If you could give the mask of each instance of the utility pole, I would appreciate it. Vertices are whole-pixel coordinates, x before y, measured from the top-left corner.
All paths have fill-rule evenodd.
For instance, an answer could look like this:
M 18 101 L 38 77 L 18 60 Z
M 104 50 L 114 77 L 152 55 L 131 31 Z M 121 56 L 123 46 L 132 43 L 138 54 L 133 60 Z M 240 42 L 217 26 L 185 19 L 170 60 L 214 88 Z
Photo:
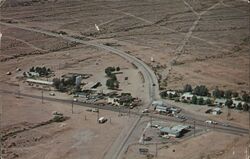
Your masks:
M 18 89 L 16 98 L 20 98 L 20 85 L 18 85 Z
M 99 110 L 98 108 L 97 115 L 97 123 L 99 119 Z
M 2 120 L 3 110 L 2 112 L 3 106 L 3 99 L 1 93 L 0 96 L 0 130 L 2 127 Z M 0 156 L 2 156 L 2 150 L 3 144 L 4 143 L 0 142 Z M 3 136 L 1 132 L 0 134 L 0 138 L 2 139 L 2 135 Z
M 231 112 L 231 111 L 229 107 L 227 107 L 228 112 L 227 115 L 227 120 L 230 120 Z
M 150 118 L 150 127 L 152 127 L 152 115 Z
M 248 159 L 250 159 L 249 155 L 250 153 L 250 111 L 248 107 L 249 117 L 249 135 L 248 133 L 249 137 L 248 146 L 247 151 L 248 149 L 247 158 Z M 248 6 L 249 12 L 248 10 L 249 18 L 248 25 L 249 23 L 248 30 L 249 28 L 248 33 L 248 38 L 250 35 L 250 0 L 248 0 Z M 250 91 L 250 68 L 249 70 L 249 79 L 248 83 L 249 89 Z M 248 40 L 249 41 L 248 44 L 249 42 L 248 47 L 250 45 L 250 41 Z M 249 58 L 249 64 L 250 62 L 250 56 Z
M 73 109 L 74 101 L 72 99 L 72 115 L 73 113 Z
M 44 103 L 43 98 L 44 100 L 43 93 L 43 88 L 42 91 L 42 105 Z
M 195 119 L 193 125 L 194 123 L 194 135 L 195 137 L 196 130 L 196 126 L 195 128 L 196 124 L 196 122 Z
M 157 158 L 158 154 L 158 143 L 156 143 L 156 153 L 155 155 Z

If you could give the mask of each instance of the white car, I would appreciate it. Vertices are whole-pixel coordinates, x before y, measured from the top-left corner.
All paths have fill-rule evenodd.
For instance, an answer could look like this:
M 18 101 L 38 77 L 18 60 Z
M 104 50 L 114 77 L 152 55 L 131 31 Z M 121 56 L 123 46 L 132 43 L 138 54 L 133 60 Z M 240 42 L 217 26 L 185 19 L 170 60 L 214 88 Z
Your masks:
M 55 93 L 52 92 L 48 94 L 51 96 L 55 96 Z
M 144 113 L 149 113 L 149 109 L 145 109 L 141 112 Z
M 209 120 L 206 120 L 205 123 L 212 124 L 217 124 L 217 122 Z
M 76 98 L 74 98 L 73 101 L 76 102 L 79 100 Z

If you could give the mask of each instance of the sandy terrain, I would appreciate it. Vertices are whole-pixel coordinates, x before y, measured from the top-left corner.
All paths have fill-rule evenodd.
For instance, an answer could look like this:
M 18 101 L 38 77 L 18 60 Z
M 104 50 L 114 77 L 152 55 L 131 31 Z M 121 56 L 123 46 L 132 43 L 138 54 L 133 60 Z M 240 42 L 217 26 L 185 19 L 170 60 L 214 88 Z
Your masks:
M 114 41 L 118 44 L 120 44 L 119 48 L 130 52 L 149 64 L 151 55 L 155 58 L 156 63 L 151 66 L 168 66 L 160 69 L 156 72 L 162 76 L 161 85 L 162 88 L 178 88 L 187 83 L 196 84 L 206 84 L 211 89 L 217 86 L 227 89 L 227 88 L 239 91 L 248 89 L 248 75 L 244 72 L 248 69 L 249 63 L 247 60 L 249 51 L 248 25 L 247 21 L 248 13 L 246 2 L 238 0 L 225 0 L 219 2 L 215 0 L 204 1 L 180 0 L 172 2 L 159 0 L 155 1 L 133 1 L 129 0 L 123 1 L 69 1 L 65 0 L 51 1 L 42 1 L 32 2 L 20 0 L 12 0 L 4 3 L 2 7 L 1 17 L 2 21 L 9 21 L 31 27 L 39 28 L 58 32 L 63 31 L 70 35 L 83 38 L 87 37 L 92 40 L 97 40 L 101 42 Z M 46 49 L 46 47 L 39 46 L 41 41 L 48 40 L 48 37 L 37 37 L 39 41 L 31 43 L 42 49 Z M 69 46 L 63 42 L 58 41 L 53 45 L 58 45 L 58 49 Z M 17 36 L 15 44 L 24 49 L 18 39 L 25 40 Z M 189 71 L 195 68 L 199 68 L 203 72 Z M 99 25 L 100 33 L 95 29 L 94 24 Z M 177 59 L 176 65 L 169 64 Z M 4 52 L 14 52 L 9 49 Z M 30 50 L 24 50 L 21 52 L 30 52 Z M 240 82 L 234 77 L 240 77 Z M 7 30 L 3 26 L 0 30 Z M 171 76 L 167 76 L 170 69 Z M 6 41 L 11 39 L 5 36 Z M 51 42 L 54 39 L 49 38 Z M 222 75 L 223 72 L 228 75 Z M 48 46 L 47 42 L 44 46 Z M 180 55 L 176 55 L 179 51 Z
M 205 84 L 211 89 L 217 86 L 223 89 L 229 89 L 240 92 L 244 90 L 249 92 L 249 51 L 248 18 L 249 14 L 246 2 L 238 0 L 208 0 L 204 1 L 192 0 L 136 0 L 121 0 L 117 1 L 109 0 L 38 0 L 34 1 L 28 0 L 10 0 L 1 2 L 1 22 L 5 22 L 65 34 L 88 41 L 90 40 L 117 48 L 137 57 L 152 67 L 160 80 L 161 89 L 179 89 L 188 83 L 194 85 Z M 71 106 L 59 103 L 45 101 L 42 105 L 41 100 L 24 97 L 19 99 L 14 95 L 1 94 L 1 132 L 7 133 L 19 130 L 23 131 L 8 137 L 3 143 L 5 158 L 19 158 L 23 159 L 42 158 L 48 159 L 71 158 L 99 159 L 103 157 L 119 134 L 124 134 L 128 132 L 127 128 L 134 118 L 118 117 L 117 113 L 105 111 L 101 111 L 101 115 L 112 118 L 112 122 L 101 125 L 96 123 L 96 114 L 86 112 L 84 108 L 75 108 L 75 114 L 71 114 Z M 0 67 L 0 88 L 16 92 L 20 91 L 24 93 L 41 96 L 41 90 L 32 88 L 22 81 L 18 81 L 16 77 L 22 75 L 23 71 L 27 71 L 33 66 L 46 66 L 54 70 L 56 78 L 68 72 L 94 74 L 88 79 L 83 81 L 87 83 L 101 81 L 102 89 L 106 89 L 106 78 L 103 70 L 109 66 L 119 66 L 123 74 L 117 75 L 121 90 L 125 92 L 129 92 L 145 101 L 150 100 L 145 98 L 147 93 L 138 70 L 129 63 L 119 57 L 97 48 L 71 42 L 41 34 L 0 25 L 0 30 L 3 35 L 1 40 Z M 227 159 L 234 158 L 231 152 L 235 149 L 236 156 L 243 158 L 246 144 L 246 137 L 240 137 L 212 132 L 182 142 L 167 149 L 163 148 L 158 150 L 158 158 L 182 159 L 210 158 Z M 52 123 L 34 128 L 32 126 L 49 120 L 54 109 L 63 113 L 70 118 L 62 123 Z M 230 112 L 234 118 L 231 122 L 243 126 L 248 125 L 247 114 L 234 111 Z M 129 149 L 127 158 L 146 158 L 138 155 L 138 144 Z M 207 107 L 200 107 L 186 106 L 191 110 L 202 116 Z M 56 98 L 72 99 L 72 96 L 56 92 Z M 220 117 L 205 115 L 211 119 L 222 120 L 226 119 L 226 113 L 223 113 Z M 155 154 L 155 145 L 149 147 L 151 153 Z M 95 24 L 99 25 L 100 31 L 96 31 Z M 22 72 L 15 72 L 16 68 L 21 68 Z M 9 71 L 13 72 L 9 77 L 5 74 Z M 138 136 L 134 135 L 131 139 L 138 140 Z M 49 92 L 45 91 L 44 96 L 48 96 Z M 156 62 L 150 61 L 152 56 Z M 127 82 L 123 79 L 128 76 Z
M 8 158 L 14 158 L 17 154 L 19 158 L 27 159 L 36 158 L 45 158 L 49 159 L 64 158 L 102 158 L 120 132 L 129 125 L 128 122 L 134 118 L 122 117 L 118 117 L 118 113 L 115 113 L 107 111 L 100 111 L 100 116 L 104 116 L 112 120 L 104 124 L 98 124 L 96 120 L 98 114 L 85 111 L 87 108 L 74 106 L 74 114 L 71 114 L 71 105 L 67 105 L 60 103 L 49 102 L 47 101 L 42 105 L 41 100 L 24 97 L 19 99 L 9 95 L 2 95 L 1 98 L 3 106 L 1 120 L 1 130 L 9 132 L 26 128 L 25 131 L 11 135 L 3 143 L 4 147 L 3 149 L 4 153 L 2 154 Z M 53 123 L 35 128 L 29 128 L 30 126 L 47 121 L 52 117 L 52 111 L 57 111 L 62 113 L 69 118 L 69 119 L 61 123 Z
M 154 158 L 165 159 L 165 158 L 174 159 L 191 159 L 189 158 L 196 159 L 208 159 L 206 158 L 215 159 L 232 159 L 236 157 L 239 158 L 245 158 L 245 152 L 247 143 L 246 140 L 247 137 L 242 137 L 231 135 L 227 135 L 215 132 L 209 132 L 209 133 L 198 136 L 184 141 L 176 144 L 167 146 L 163 144 L 159 144 L 157 147 L 157 157 Z M 128 155 L 123 158 L 131 159 L 129 158 L 140 159 L 146 158 L 145 155 L 139 155 L 139 148 L 148 148 L 150 154 L 156 155 L 156 148 L 155 143 L 151 145 L 136 145 L 132 146 L 128 151 Z

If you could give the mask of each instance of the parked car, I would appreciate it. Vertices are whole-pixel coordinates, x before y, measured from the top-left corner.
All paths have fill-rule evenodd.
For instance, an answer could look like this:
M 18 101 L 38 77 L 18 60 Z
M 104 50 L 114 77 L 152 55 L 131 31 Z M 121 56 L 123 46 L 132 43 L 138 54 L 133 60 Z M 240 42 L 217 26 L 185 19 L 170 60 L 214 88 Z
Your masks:
M 108 120 L 104 117 L 100 117 L 98 120 L 99 123 L 101 124 L 106 122 Z
M 157 128 L 160 126 L 156 124 L 157 125 L 153 125 L 150 127 Z
M 141 112 L 144 113 L 149 113 L 149 109 L 145 109 Z

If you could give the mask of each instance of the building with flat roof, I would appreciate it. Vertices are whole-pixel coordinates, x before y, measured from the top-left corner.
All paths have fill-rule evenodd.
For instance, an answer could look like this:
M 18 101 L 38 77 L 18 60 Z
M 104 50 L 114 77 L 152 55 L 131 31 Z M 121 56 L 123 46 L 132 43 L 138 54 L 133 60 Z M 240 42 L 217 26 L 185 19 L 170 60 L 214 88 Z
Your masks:
M 156 106 L 155 109 L 155 111 L 160 112 L 158 113 L 162 112 L 167 113 L 167 107 L 161 106 Z
M 159 100 L 160 101 L 154 101 L 152 102 L 152 106 L 156 107 L 157 106 L 164 106 L 164 105 L 163 101 Z
M 184 132 L 184 130 L 187 130 L 189 126 L 179 125 L 171 127 L 164 127 L 160 129 L 160 133 L 163 135 L 167 135 L 175 137 L 180 137 Z
M 29 83 L 35 84 L 46 85 L 52 86 L 53 84 L 53 82 L 40 80 L 31 79 L 27 79 L 26 82 Z

